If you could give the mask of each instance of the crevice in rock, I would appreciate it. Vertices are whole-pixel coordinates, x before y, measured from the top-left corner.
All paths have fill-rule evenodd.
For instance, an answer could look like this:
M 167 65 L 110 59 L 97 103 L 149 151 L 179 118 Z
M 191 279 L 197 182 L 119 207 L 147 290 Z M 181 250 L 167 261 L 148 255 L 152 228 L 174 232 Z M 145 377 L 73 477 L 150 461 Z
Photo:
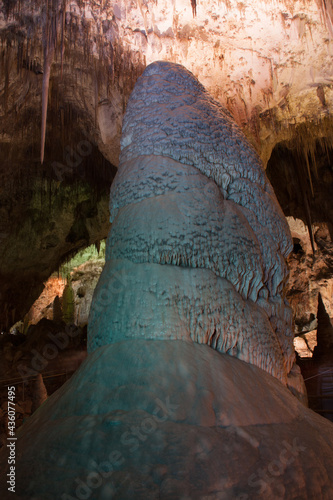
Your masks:
M 267 166 L 267 173 L 279 202 L 286 216 L 291 216 L 303 220 L 311 229 L 314 224 L 327 223 L 331 228 L 333 221 L 332 194 L 333 190 L 333 150 L 324 139 L 317 139 L 308 151 L 304 150 L 299 151 L 295 143 L 281 143 L 275 147 Z M 314 247 L 313 229 L 309 230 L 312 246 Z

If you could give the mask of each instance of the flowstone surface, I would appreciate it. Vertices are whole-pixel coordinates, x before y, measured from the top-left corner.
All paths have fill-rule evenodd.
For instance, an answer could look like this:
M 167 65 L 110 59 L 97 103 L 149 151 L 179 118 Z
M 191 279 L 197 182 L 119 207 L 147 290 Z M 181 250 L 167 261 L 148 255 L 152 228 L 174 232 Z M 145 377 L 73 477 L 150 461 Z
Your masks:
M 88 357 L 72 378 L 46 401 L 18 432 L 16 497 L 20 500 L 129 499 L 152 500 L 271 500 L 331 499 L 333 490 L 333 425 L 306 408 L 291 392 L 304 399 L 303 383 L 294 361 L 290 310 L 283 293 L 287 272 L 285 259 L 292 245 L 288 227 L 257 156 L 227 112 L 211 98 L 191 73 L 179 65 L 157 62 L 149 66 L 137 83 L 129 102 L 123 126 L 122 150 L 118 174 L 111 189 L 110 206 L 112 226 L 107 245 L 106 263 L 93 297 L 88 330 Z M 8 470 L 6 448 L 0 455 L 2 470 Z M 1 497 L 10 498 L 4 479 L 0 486 Z
M 131 339 L 101 347 L 91 354 L 68 383 L 55 393 L 22 427 L 17 442 L 17 486 L 15 499 L 66 500 L 81 499 L 108 500 L 206 499 L 215 500 L 273 499 L 331 499 L 333 464 L 332 456 L 333 425 L 307 409 L 276 379 L 255 366 L 191 341 L 161 340 L 152 341 Z M 0 489 L 1 498 L 11 498 L 3 482 Z
M 210 97 L 201 84 L 184 67 L 160 61 L 149 66 L 137 82 L 129 101 L 124 120 L 119 170 L 111 189 L 110 208 L 112 227 L 107 245 L 106 265 L 96 290 L 90 314 L 88 350 L 126 338 L 158 338 L 191 339 L 255 364 L 286 383 L 295 360 L 291 324 L 291 311 L 283 296 L 283 289 L 287 273 L 285 258 L 292 247 L 289 229 L 258 156 L 225 109 Z M 123 282 L 117 294 L 110 292 L 115 272 L 122 276 Z M 300 380 L 297 388 L 302 392 Z

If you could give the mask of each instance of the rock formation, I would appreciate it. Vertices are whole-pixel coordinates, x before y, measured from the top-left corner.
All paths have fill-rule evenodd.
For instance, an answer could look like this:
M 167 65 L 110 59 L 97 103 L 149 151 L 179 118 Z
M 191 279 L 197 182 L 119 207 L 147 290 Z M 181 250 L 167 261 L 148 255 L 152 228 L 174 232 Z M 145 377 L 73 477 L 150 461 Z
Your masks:
M 17 499 L 69 500 L 74 498 L 115 499 L 263 499 L 328 498 L 333 487 L 333 426 L 306 408 L 291 394 L 285 385 L 302 394 L 302 384 L 294 368 L 290 310 L 282 295 L 287 274 L 285 258 L 292 247 L 288 227 L 256 154 L 230 116 L 205 90 L 188 70 L 172 63 L 158 62 L 149 66 L 137 83 L 129 101 L 124 121 L 119 171 L 111 190 L 110 207 L 112 226 L 107 245 L 106 263 L 93 299 L 88 332 L 89 355 L 76 374 L 39 409 L 20 430 L 17 443 Z M 2 483 L 0 493 L 6 494 L 7 485 Z M 5 449 L 0 458 L 6 462 Z
M 333 327 L 331 323 L 330 318 L 326 311 L 320 292 L 318 295 L 318 309 L 317 316 L 318 320 L 317 335 L 317 345 L 314 352 L 314 356 L 315 360 L 326 355 L 332 356 L 333 346 Z
M 106 208 L 112 175 L 108 164 L 109 177 L 104 176 L 105 159 L 117 166 L 119 161 L 121 126 L 125 107 L 135 82 L 147 64 L 160 59 L 182 64 L 192 71 L 215 98 L 227 108 L 258 151 L 265 165 L 276 145 L 280 145 L 288 173 L 295 174 L 296 166 L 287 153 L 290 149 L 304 166 L 304 182 L 311 182 L 315 197 L 310 204 L 312 222 L 333 222 L 333 212 L 331 208 L 333 126 L 332 7 L 331 0 L 292 1 L 288 0 L 207 0 L 200 2 L 181 0 L 104 1 L 100 0 L 55 0 L 44 2 L 37 0 L 0 0 L 0 179 L 0 289 L 0 329 L 8 331 L 15 322 L 21 320 L 42 291 L 43 283 L 70 254 L 107 236 L 109 229 Z M 299 212 L 300 189 L 297 178 L 296 188 L 292 190 L 291 215 L 304 218 Z M 318 158 L 317 141 L 322 143 L 325 168 L 317 174 Z M 291 182 L 284 182 L 282 170 L 275 167 L 282 191 L 290 191 Z M 41 167 L 41 136 L 45 137 L 44 163 Z M 73 197 L 73 185 L 78 196 Z
M 129 101 L 124 122 L 119 170 L 111 189 L 110 206 L 112 229 L 107 245 L 106 266 L 98 285 L 91 313 L 89 349 L 129 338 L 170 338 L 196 341 L 210 345 L 222 352 L 230 353 L 267 371 L 285 382 L 294 360 L 290 309 L 283 299 L 282 291 L 287 272 L 284 259 L 292 247 L 288 226 L 264 173 L 259 159 L 227 112 L 209 96 L 192 74 L 176 65 L 161 62 L 149 66 L 137 83 Z M 111 276 L 117 272 L 128 282 L 110 303 L 103 301 Z M 239 318 L 235 328 L 233 317 Z

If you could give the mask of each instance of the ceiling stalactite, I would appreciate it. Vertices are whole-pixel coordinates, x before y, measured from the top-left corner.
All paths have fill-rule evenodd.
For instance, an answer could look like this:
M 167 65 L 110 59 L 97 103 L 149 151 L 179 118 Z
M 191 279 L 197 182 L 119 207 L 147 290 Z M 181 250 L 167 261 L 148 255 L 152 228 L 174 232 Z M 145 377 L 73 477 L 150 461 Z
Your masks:
M 294 250 L 290 256 L 288 262 L 290 272 L 287 298 L 294 312 L 295 334 L 304 336 L 308 334 L 308 339 L 316 345 L 318 317 L 318 295 L 322 296 L 324 304 L 329 315 L 333 317 L 332 289 L 333 285 L 333 208 L 332 204 L 333 196 L 333 151 L 329 134 L 315 139 L 315 130 L 309 127 L 302 126 L 297 135 L 298 140 L 281 143 L 274 148 L 266 170 L 281 206 L 287 216 L 294 242 Z M 312 352 L 308 348 L 308 354 L 312 356 Z
M 68 172 L 52 171 L 50 164 L 45 164 L 46 169 L 37 168 L 32 164 L 24 164 L 24 172 L 20 171 L 21 177 L 15 177 L 13 181 L 14 186 L 6 198 L 2 197 L 0 210 L 3 224 L 7 233 L 2 233 L 1 250 L 0 280 L 1 328 L 7 329 L 18 320 L 22 318 L 42 290 L 43 284 L 52 272 L 56 271 L 63 260 L 74 253 L 79 249 L 99 241 L 105 237 L 109 228 L 108 203 L 108 194 L 115 170 L 101 155 L 95 147 L 89 160 L 85 160 L 75 171 L 75 178 L 68 176 Z M 33 185 L 26 184 L 29 173 L 33 179 Z M 56 178 L 59 173 L 64 176 L 61 182 Z M 97 171 L 91 169 L 91 161 Z
M 286 130 L 292 138 L 295 124 L 322 119 L 328 116 L 332 107 L 332 74 L 331 57 L 333 44 L 330 34 L 332 7 L 330 3 L 319 0 L 293 2 L 282 0 L 273 3 L 266 0 L 239 2 L 234 0 L 199 3 L 186 0 L 133 2 L 129 4 L 123 0 L 116 2 L 66 2 L 54 0 L 42 7 L 37 0 L 26 2 L 0 2 L 0 30 L 3 41 L 17 51 L 17 66 L 28 59 L 35 68 L 37 59 L 43 66 L 44 96 L 43 117 L 46 110 L 46 86 L 50 69 L 50 78 L 69 63 L 71 72 L 77 68 L 80 55 L 85 66 L 96 78 L 90 100 L 97 96 L 102 98 L 97 106 L 105 106 L 105 95 L 115 83 L 124 99 L 134 85 L 129 85 L 131 78 L 135 80 L 146 64 L 158 58 L 184 64 L 193 72 L 217 99 L 229 109 L 237 121 L 256 145 L 265 164 L 276 142 L 286 139 Z M 99 82 L 103 73 L 107 90 Z M 114 139 L 119 140 L 120 131 Z
M 333 149 L 330 145 L 330 138 L 323 137 L 315 140 L 312 136 L 312 142 L 304 142 L 304 146 L 300 148 L 296 141 L 282 143 L 276 146 L 268 163 L 267 174 L 273 186 L 281 206 L 286 216 L 292 216 L 303 220 L 309 227 L 310 239 L 312 234 L 311 225 L 325 222 L 333 239 L 333 207 L 332 203 L 333 187 Z
M 57 189 L 66 195 L 66 178 L 75 179 L 84 158 L 91 176 L 95 175 L 101 163 L 92 161 L 98 150 L 111 165 L 118 166 L 122 120 L 130 92 L 146 65 L 156 60 L 165 60 L 182 64 L 195 74 L 212 95 L 228 109 L 257 150 L 266 166 L 276 144 L 287 143 L 290 150 L 302 151 L 305 160 L 299 168 L 304 169 L 306 179 L 297 211 L 312 216 L 309 226 L 316 219 L 319 206 L 313 199 L 318 190 L 315 168 L 318 140 L 329 149 L 332 145 L 333 73 L 332 2 L 317 0 L 304 1 L 232 0 L 198 2 L 186 0 L 105 1 L 54 0 L 44 3 L 39 0 L 0 0 L 0 169 L 1 183 L 0 194 L 2 219 L 0 223 L 2 263 L 5 269 L 8 256 L 3 249 L 16 246 L 14 235 L 20 235 L 18 218 L 16 227 L 11 216 L 12 202 L 22 190 L 18 185 L 40 185 L 40 160 Z M 82 245 L 74 239 L 85 232 L 78 222 L 69 235 L 74 249 Z M 16 316 L 15 307 L 7 305 L 7 317 Z M 324 210 L 328 218 L 333 218 L 328 200 Z M 64 258 L 68 249 L 64 247 L 57 260 Z M 37 282 L 42 286 L 41 276 L 35 268 Z M 309 210 L 301 208 L 308 199 Z M 93 146 L 94 153 L 86 155 Z M 13 302 L 18 291 L 13 291 Z M 36 224 L 32 217 L 29 224 Z
M 1 174 L 0 232 L 2 237 L 0 250 L 1 316 L 1 328 L 7 328 L 22 318 L 42 290 L 43 284 L 52 272 L 57 270 L 62 261 L 78 249 L 105 238 L 109 228 L 108 197 L 110 186 L 116 170 L 102 155 L 95 144 L 89 138 L 88 131 L 79 131 L 79 124 L 84 123 L 84 113 L 80 114 L 78 109 L 67 103 L 59 100 L 57 89 L 54 83 L 53 88 L 53 99 L 50 99 L 48 117 L 50 133 L 46 136 L 46 159 L 42 167 L 38 161 L 39 145 L 38 120 L 33 121 L 33 107 L 30 114 L 32 121 L 28 126 L 35 141 L 28 144 L 23 140 L 15 149 L 15 144 L 8 142 L 0 152 Z

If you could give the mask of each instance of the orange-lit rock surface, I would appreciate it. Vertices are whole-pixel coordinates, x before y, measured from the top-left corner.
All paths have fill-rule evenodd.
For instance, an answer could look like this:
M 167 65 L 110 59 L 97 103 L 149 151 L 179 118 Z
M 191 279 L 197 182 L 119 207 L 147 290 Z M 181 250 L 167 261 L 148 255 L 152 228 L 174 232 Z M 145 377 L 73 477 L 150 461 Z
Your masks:
M 105 158 L 114 165 L 118 164 L 123 113 L 133 85 L 147 64 L 161 59 L 182 64 L 191 71 L 217 100 L 227 108 L 255 147 L 266 165 L 275 144 L 287 140 L 299 151 L 313 152 L 316 139 L 320 137 L 329 148 L 332 142 L 331 112 L 332 108 L 332 6 L 330 1 L 208 0 L 204 2 L 185 0 L 96 1 L 48 2 L 6 0 L 0 2 L 0 32 L 2 52 L 0 63 L 0 158 L 1 200 L 0 235 L 1 255 L 0 280 L 1 326 L 6 329 L 23 317 L 42 290 L 42 284 L 69 254 L 106 236 L 109 228 L 104 203 L 114 173 L 110 164 L 105 165 Z M 78 195 L 68 200 L 68 186 Z M 43 168 L 40 164 L 41 149 L 45 149 Z M 45 148 L 41 146 L 42 129 L 45 133 Z

